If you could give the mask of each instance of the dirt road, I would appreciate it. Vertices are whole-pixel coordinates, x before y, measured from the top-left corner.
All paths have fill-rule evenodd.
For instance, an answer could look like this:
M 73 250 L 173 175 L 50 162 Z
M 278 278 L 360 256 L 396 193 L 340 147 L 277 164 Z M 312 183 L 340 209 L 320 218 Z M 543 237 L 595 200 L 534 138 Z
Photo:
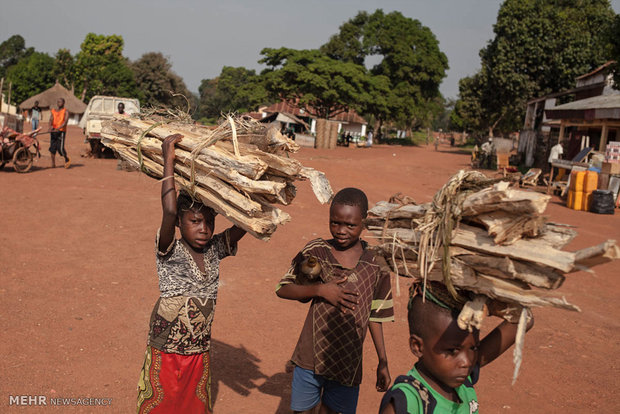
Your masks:
M 47 398 L 68 397 L 112 398 L 111 406 L 58 408 L 59 412 L 126 413 L 134 411 L 137 381 L 142 362 L 150 313 L 158 294 L 153 244 L 160 219 L 159 184 L 143 175 L 116 170 L 116 161 L 81 158 L 78 153 L 86 149 L 80 129 L 70 127 L 66 146 L 73 159 L 73 167 L 51 169 L 45 137 L 42 158 L 30 174 L 16 174 L 9 166 L 0 172 L 0 310 L 2 317 L 0 412 L 39 412 L 42 408 L 9 406 L 10 396 L 39 394 Z M 241 241 L 238 256 L 222 262 L 221 285 L 213 331 L 213 381 L 216 413 L 288 413 L 290 378 L 283 370 L 297 340 L 308 305 L 277 299 L 273 289 L 296 252 L 312 237 L 328 237 L 327 208 L 315 200 L 307 183 L 300 183 L 295 204 L 287 208 L 293 219 L 267 243 L 247 237 Z M 620 284 L 618 264 L 607 264 L 596 269 L 596 275 L 582 272 L 570 274 L 562 289 L 568 299 L 582 307 L 581 314 L 551 309 L 535 310 L 536 326 L 527 336 L 521 374 L 515 386 L 510 385 L 513 365 L 510 351 L 483 371 L 477 389 L 483 412 L 545 413 L 584 412 L 619 412 L 620 356 Z M 371 204 L 400 191 L 425 203 L 453 173 L 468 166 L 468 155 L 426 148 L 377 146 L 370 149 L 342 148 L 327 150 L 303 149 L 297 156 L 303 163 L 325 172 L 335 190 L 356 185 L 367 191 Z M 554 198 L 547 211 L 553 221 L 576 225 L 579 235 L 567 249 L 576 249 L 612 238 L 620 240 L 620 210 L 613 217 L 569 210 Z M 391 377 L 405 373 L 415 361 L 407 347 L 406 306 L 406 279 L 400 279 L 401 296 L 395 297 L 396 322 L 384 327 Z M 370 339 L 365 343 L 365 366 L 358 413 L 376 413 L 381 396 L 374 389 L 376 358 Z M 217 226 L 222 229 L 228 224 L 220 216 Z

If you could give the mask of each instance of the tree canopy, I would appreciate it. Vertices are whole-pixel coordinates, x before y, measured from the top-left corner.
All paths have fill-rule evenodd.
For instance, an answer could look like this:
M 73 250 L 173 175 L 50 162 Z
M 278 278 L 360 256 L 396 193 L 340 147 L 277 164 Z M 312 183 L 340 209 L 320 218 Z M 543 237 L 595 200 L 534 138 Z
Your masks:
M 616 89 L 620 89 L 620 14 L 615 16 L 612 26 L 608 35 L 610 50 L 609 49 L 610 59 L 615 61 L 616 63 L 614 66 L 614 86 Z
M 243 67 L 236 67 L 224 66 L 219 76 L 213 79 L 208 79 L 202 80 L 199 90 L 200 102 L 198 118 L 206 118 L 211 121 L 215 120 L 221 113 L 236 112 L 240 113 L 257 110 L 259 105 L 267 103 L 267 92 L 264 86 L 263 78 L 256 74 L 255 70 L 250 70 Z
M 500 8 L 494 30 L 495 37 L 480 51 L 481 69 L 477 74 L 460 82 L 459 87 L 460 99 L 456 106 L 456 116 L 460 118 L 467 129 L 471 131 L 497 128 L 505 133 L 521 128 L 526 101 L 532 98 L 573 87 L 575 78 L 597 67 L 606 61 L 606 35 L 615 15 L 608 0 L 506 0 Z
M 160 52 L 151 52 L 143 54 L 142 57 L 131 64 L 131 68 L 134 74 L 136 85 L 140 93 L 139 97 L 143 106 L 167 106 L 183 108 L 187 108 L 188 102 L 192 102 L 192 96 L 181 77 L 172 71 L 172 65 L 168 59 Z
M 5 77 L 8 68 L 16 64 L 21 59 L 33 53 L 34 49 L 25 47 L 25 39 L 20 35 L 14 35 L 0 44 L 0 78 Z
M 285 48 L 276 49 L 266 48 L 260 52 L 265 57 L 258 62 L 266 64 L 268 68 L 262 74 L 265 80 L 265 86 L 274 98 L 285 99 L 294 101 L 309 113 L 320 118 L 328 119 L 351 108 L 359 108 L 367 99 L 368 76 L 365 68 L 352 62 L 345 62 L 331 58 L 318 50 L 297 50 Z
M 321 50 L 331 58 L 361 65 L 373 59 L 379 59 L 378 63 L 370 68 L 370 75 L 386 77 L 369 80 L 370 87 L 379 86 L 379 91 L 369 91 L 371 95 L 384 97 L 385 104 L 375 105 L 373 101 L 369 106 L 364 106 L 363 111 L 382 120 L 389 120 L 408 128 L 430 123 L 431 117 L 440 110 L 441 106 L 437 104 L 440 97 L 439 87 L 448 70 L 448 61 L 432 31 L 417 20 L 406 17 L 397 11 L 386 14 L 380 8 L 373 13 L 361 12 L 340 27 L 339 33 L 331 37 L 328 43 L 322 46 Z M 386 85 L 389 91 L 387 95 L 382 91 Z M 389 85 L 385 84 L 387 78 Z
M 12 82 L 11 102 L 18 104 L 32 96 L 37 94 L 53 86 L 55 82 L 55 78 L 53 75 L 53 71 L 55 59 L 44 53 L 34 52 L 23 58 L 7 69 L 7 81 Z
M 133 73 L 129 67 L 128 61 L 122 54 L 124 44 L 123 37 L 116 35 L 107 36 L 88 33 L 75 60 L 75 78 L 77 90 L 81 90 L 81 99 L 88 101 L 93 95 L 112 95 L 124 97 L 134 97 L 139 93 L 135 83 Z

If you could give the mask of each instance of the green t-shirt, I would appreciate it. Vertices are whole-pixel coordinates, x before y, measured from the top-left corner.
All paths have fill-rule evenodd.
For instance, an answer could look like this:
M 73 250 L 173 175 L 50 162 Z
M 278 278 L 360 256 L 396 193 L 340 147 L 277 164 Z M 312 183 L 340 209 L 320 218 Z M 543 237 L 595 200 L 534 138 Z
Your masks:
M 462 402 L 458 403 L 448 400 L 437 392 L 424 380 L 414 366 L 407 374 L 407 376 L 401 376 L 396 379 L 395 383 L 382 399 L 381 408 L 385 407 L 388 403 L 392 402 L 395 408 L 396 414 L 429 414 L 433 413 L 466 414 L 471 414 L 478 413 L 478 406 L 477 398 L 472 381 L 472 376 L 468 377 L 467 381 L 456 389 L 457 394 Z

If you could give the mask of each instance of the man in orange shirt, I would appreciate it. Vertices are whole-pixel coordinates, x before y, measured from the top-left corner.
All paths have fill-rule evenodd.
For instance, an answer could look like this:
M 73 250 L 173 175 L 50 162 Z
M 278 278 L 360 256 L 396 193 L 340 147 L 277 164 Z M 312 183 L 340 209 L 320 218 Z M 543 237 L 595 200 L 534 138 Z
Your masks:
M 50 128 L 50 148 L 52 168 L 56 168 L 55 157 L 56 152 L 65 158 L 64 168 L 69 168 L 71 161 L 65 150 L 64 144 L 68 120 L 68 116 L 65 106 L 64 108 L 65 102 L 63 98 L 59 98 L 57 101 L 57 110 L 51 109 Z

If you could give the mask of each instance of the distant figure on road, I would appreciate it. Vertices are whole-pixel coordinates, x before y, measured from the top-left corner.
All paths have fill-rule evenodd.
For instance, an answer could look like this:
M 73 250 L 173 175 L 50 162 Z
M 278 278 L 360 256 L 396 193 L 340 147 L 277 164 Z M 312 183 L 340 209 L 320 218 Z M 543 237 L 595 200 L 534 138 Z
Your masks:
M 35 101 L 33 108 L 31 110 L 31 116 L 32 130 L 36 130 L 38 127 L 41 116 L 41 109 L 39 106 L 39 101 Z
M 366 145 L 367 147 L 371 147 L 373 144 L 373 133 L 370 129 L 367 135 Z
M 50 145 L 49 150 L 51 154 L 51 160 L 52 168 L 56 168 L 55 159 L 55 155 L 57 151 L 60 155 L 64 157 L 65 161 L 64 167 L 69 169 L 71 162 L 70 158 L 67 154 L 65 148 L 65 143 L 66 129 L 68 121 L 68 116 L 65 106 L 65 101 L 62 97 L 57 100 L 57 110 L 51 109 L 50 127 L 49 131 L 50 133 Z

